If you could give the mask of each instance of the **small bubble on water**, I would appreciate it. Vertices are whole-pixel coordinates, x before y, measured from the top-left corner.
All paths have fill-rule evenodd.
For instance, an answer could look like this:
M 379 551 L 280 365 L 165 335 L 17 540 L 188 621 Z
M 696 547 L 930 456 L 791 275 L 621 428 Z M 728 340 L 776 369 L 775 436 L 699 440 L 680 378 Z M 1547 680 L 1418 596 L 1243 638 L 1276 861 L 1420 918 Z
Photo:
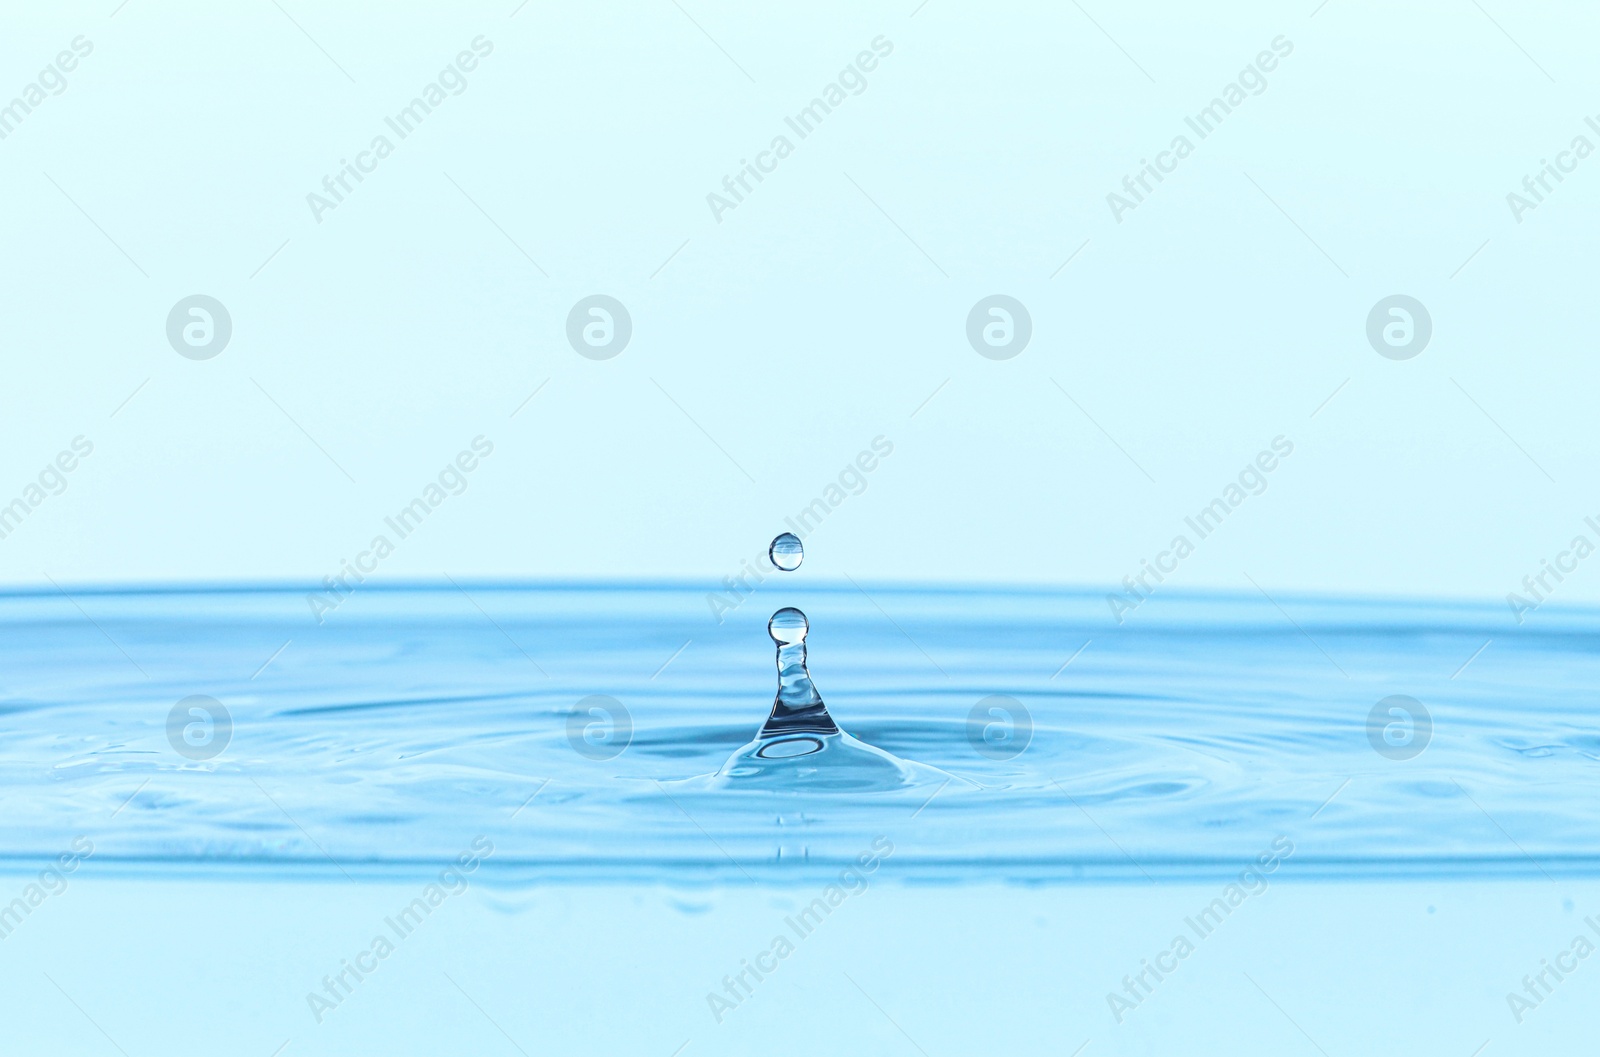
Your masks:
M 791 533 L 785 532 L 774 538 L 769 548 L 769 558 L 776 567 L 785 571 L 793 571 L 801 565 L 804 556 L 802 542 L 798 537 Z

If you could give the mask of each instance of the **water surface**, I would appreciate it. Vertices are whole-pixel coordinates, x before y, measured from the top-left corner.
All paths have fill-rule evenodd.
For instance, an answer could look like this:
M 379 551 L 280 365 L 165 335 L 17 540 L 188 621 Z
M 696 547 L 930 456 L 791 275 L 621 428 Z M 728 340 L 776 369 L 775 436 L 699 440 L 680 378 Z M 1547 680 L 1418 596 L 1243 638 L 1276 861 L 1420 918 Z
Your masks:
M 937 882 L 1198 879 L 1234 874 L 1279 834 L 1294 840 L 1293 876 L 1531 878 L 1596 874 L 1600 737 L 1592 687 L 1600 683 L 1600 618 L 1586 611 L 1545 612 L 1518 628 L 1502 606 L 1192 595 L 1152 600 L 1117 626 L 1099 594 L 1042 590 L 799 585 L 787 577 L 715 620 L 700 585 L 471 583 L 360 589 L 317 623 L 301 589 L 51 591 L 0 596 L 0 687 L 8 736 L 0 744 L 5 859 L 23 864 L 56 854 L 75 833 L 92 834 L 97 868 L 176 874 L 218 871 L 415 875 L 453 857 L 477 834 L 493 839 L 485 878 L 748 882 L 799 877 L 851 861 L 876 836 L 893 840 L 892 872 Z M 802 605 L 810 618 L 810 671 L 837 724 L 860 741 L 922 766 L 914 780 L 864 796 L 690 780 L 717 774 L 767 717 L 776 683 L 766 620 L 779 603 Z M 1421 701 L 1433 727 L 1419 756 L 1377 752 L 1367 725 L 1374 705 L 1393 694 Z M 179 752 L 167 728 L 174 705 L 193 694 L 217 700 L 232 719 L 225 746 Z

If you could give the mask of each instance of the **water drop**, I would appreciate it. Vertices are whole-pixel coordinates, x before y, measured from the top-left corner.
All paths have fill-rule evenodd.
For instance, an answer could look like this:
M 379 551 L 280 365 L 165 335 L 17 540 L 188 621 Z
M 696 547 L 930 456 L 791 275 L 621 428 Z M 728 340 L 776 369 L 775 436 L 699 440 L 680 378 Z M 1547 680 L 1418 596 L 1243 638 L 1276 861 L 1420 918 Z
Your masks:
M 858 740 L 839 729 L 813 683 L 807 665 L 808 617 L 798 608 L 784 607 L 771 614 L 767 630 L 776 647 L 779 686 L 770 713 L 753 741 L 736 751 L 710 780 L 719 787 L 794 793 L 811 792 L 844 793 L 885 791 L 937 784 L 941 789 L 952 777 L 931 767 L 902 760 L 881 749 Z M 774 539 L 769 554 L 779 569 L 797 569 L 802 557 L 801 542 L 794 534 L 785 533 Z
M 784 571 L 793 571 L 801 565 L 804 555 L 802 542 L 796 535 L 786 532 L 774 538 L 769 548 L 769 558 L 776 567 Z
M 808 620 L 803 611 L 792 607 L 786 607 L 775 612 L 769 620 L 768 628 L 769 634 L 780 647 L 803 643 L 809 630 Z

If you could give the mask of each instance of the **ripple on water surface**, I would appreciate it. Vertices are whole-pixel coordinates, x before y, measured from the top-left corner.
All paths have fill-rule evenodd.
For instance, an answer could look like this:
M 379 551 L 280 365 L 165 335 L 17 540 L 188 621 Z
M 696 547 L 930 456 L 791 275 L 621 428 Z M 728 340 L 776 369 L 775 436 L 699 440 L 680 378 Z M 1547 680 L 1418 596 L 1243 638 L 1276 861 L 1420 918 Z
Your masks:
M 1279 598 L 1292 621 L 1260 598 L 1180 596 L 1150 602 L 1117 627 L 1099 595 L 1063 591 L 808 585 L 786 575 L 715 616 L 704 585 L 365 586 L 317 623 L 302 591 L 282 589 L 0 595 L 0 702 L 9 735 L 0 746 L 0 793 L 10 819 L 0 856 L 33 861 L 82 831 L 94 834 L 98 860 L 146 870 L 274 869 L 391 871 L 451 857 L 477 833 L 492 837 L 502 874 L 755 879 L 847 859 L 878 834 L 894 840 L 893 868 L 938 880 L 1193 877 L 1235 869 L 1278 833 L 1295 839 L 1297 870 L 1355 876 L 1596 874 L 1600 735 L 1591 688 L 1600 683 L 1600 617 L 1576 609 L 1514 626 L 1500 608 Z

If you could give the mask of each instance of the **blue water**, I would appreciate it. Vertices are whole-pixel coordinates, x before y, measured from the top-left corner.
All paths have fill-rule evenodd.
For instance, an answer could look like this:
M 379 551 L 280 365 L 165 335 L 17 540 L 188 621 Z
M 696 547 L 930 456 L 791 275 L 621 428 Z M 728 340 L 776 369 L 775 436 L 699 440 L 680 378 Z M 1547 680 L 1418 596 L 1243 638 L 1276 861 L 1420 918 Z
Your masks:
M 317 624 L 301 591 L 269 590 L 11 595 L 0 601 L 0 658 L 8 735 L 0 749 L 1 796 L 13 813 L 3 852 L 21 861 L 47 854 L 80 819 L 119 814 L 97 845 L 98 862 L 190 870 L 263 869 L 398 870 L 453 854 L 466 834 L 496 832 L 495 870 L 524 877 L 582 875 L 728 880 L 847 860 L 867 835 L 893 830 L 896 868 L 938 881 L 1128 879 L 1225 873 L 1277 832 L 1297 835 L 1296 871 L 1346 876 L 1532 876 L 1597 873 L 1600 800 L 1594 797 L 1600 734 L 1591 688 L 1600 682 L 1600 618 L 1577 613 L 1517 629 L 1501 608 L 1295 599 L 1183 598 L 1115 625 L 1097 594 L 843 586 L 784 590 L 811 614 L 811 672 L 836 721 L 851 735 L 927 769 L 920 780 L 867 797 L 787 795 L 782 789 L 677 785 L 716 772 L 765 720 L 776 684 L 764 597 L 713 620 L 702 589 L 665 586 L 463 586 L 362 590 Z M 221 701 L 232 718 L 231 740 L 210 760 L 181 756 L 167 739 L 168 712 L 189 694 Z M 1394 760 L 1375 751 L 1366 728 L 1374 704 L 1397 693 L 1423 703 L 1433 731 L 1420 756 Z
M 300 589 L 49 591 L 0 597 L 0 679 L 7 736 L 0 744 L 5 902 L 52 868 L 64 881 L 0 943 L 0 985 L 40 1013 L 13 1029 L 41 1046 L 71 1020 L 82 1052 L 207 1052 L 248 1036 L 252 1051 L 469 1052 L 703 1052 L 1063 1052 L 1231 1052 L 1460 1052 L 1495 1038 L 1498 1052 L 1536 1052 L 1586 1037 L 1581 1014 L 1600 982 L 1578 972 L 1519 1023 L 1506 999 L 1600 912 L 1600 729 L 1590 689 L 1600 680 L 1600 613 L 1546 613 L 1518 628 L 1501 606 L 1256 596 L 1163 596 L 1114 623 L 1102 595 L 1069 591 L 847 585 L 766 587 L 717 620 L 698 585 L 468 584 L 360 589 L 318 622 Z M 789 603 L 809 615 L 809 673 L 834 722 L 886 764 L 881 771 L 827 770 L 826 754 L 777 763 L 823 769 L 794 784 L 738 762 L 770 713 L 778 683 L 767 617 Z M 1170 949 L 1176 934 L 1192 934 L 1200 949 L 1118 1020 L 1122 978 Z M 379 933 L 400 949 L 330 1012 L 310 999 Z M 799 948 L 730 1012 L 712 1000 L 752 957 L 770 955 L 776 932 Z M 173 1027 L 159 1010 L 186 987 L 229 1005 Z M 444 905 L 402 942 L 390 919 L 433 885 Z M 834 893 L 849 924 L 808 931 L 788 923 Z M 1191 922 L 1214 899 L 1239 900 L 1214 932 Z M 213 975 L 193 944 L 223 950 L 228 971 Z M 821 1002 L 833 1012 L 797 1036 L 795 1021 Z M 1373 708 L 1399 694 L 1429 717 Z

